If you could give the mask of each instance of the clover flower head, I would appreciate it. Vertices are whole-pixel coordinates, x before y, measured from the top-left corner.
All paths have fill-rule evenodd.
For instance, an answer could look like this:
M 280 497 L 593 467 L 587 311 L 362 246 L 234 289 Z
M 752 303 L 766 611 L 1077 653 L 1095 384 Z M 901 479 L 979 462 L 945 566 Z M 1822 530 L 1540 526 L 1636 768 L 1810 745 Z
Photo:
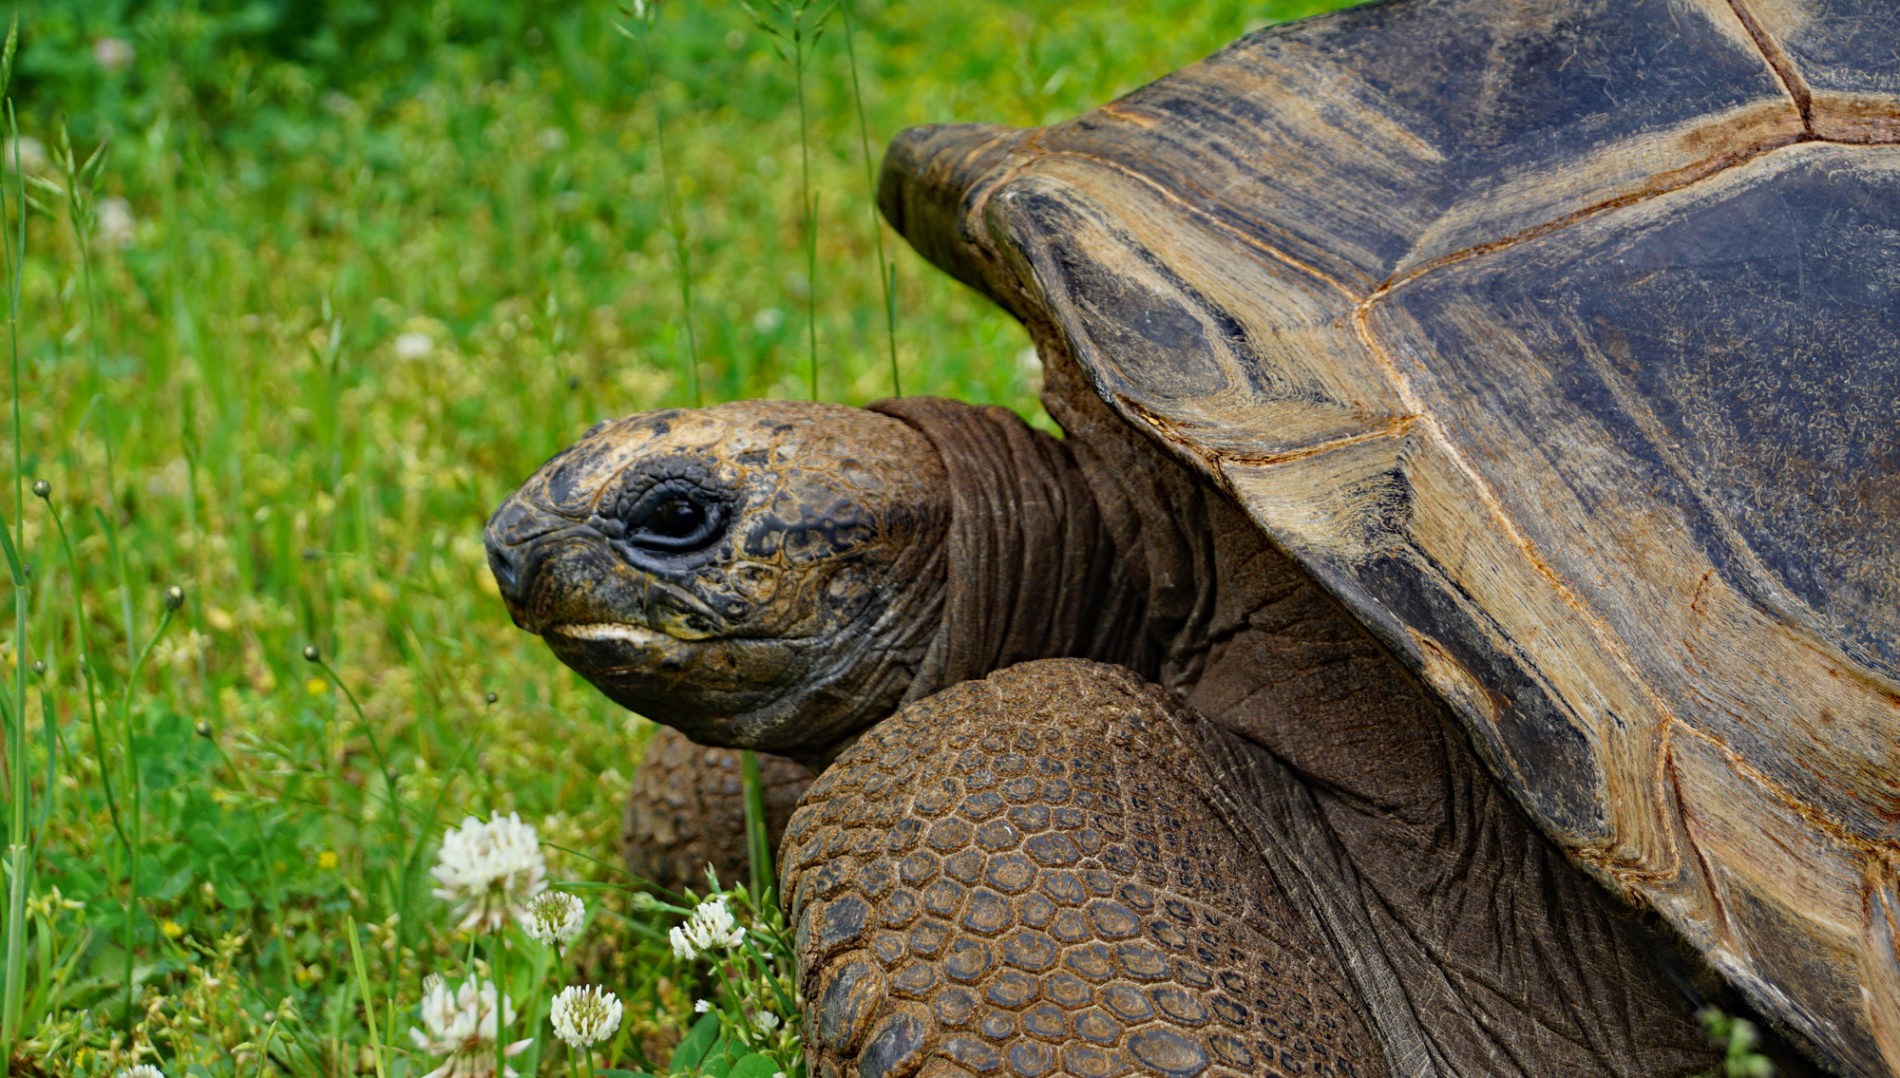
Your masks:
M 131 246 L 136 239 L 138 224 L 129 201 L 120 197 L 112 196 L 99 200 L 95 207 L 94 222 L 95 234 L 100 241 L 108 246 L 123 249 Z
M 616 995 L 597 986 L 568 986 L 553 998 L 550 1009 L 550 1019 L 557 1037 L 571 1048 L 581 1049 L 611 1037 L 620 1024 L 623 1007 Z
M 122 1069 L 117 1072 L 116 1078 L 166 1078 L 158 1067 L 148 1064 L 139 1064 L 131 1067 Z
M 702 998 L 695 1000 L 694 1009 L 695 1013 L 702 1014 L 710 1013 L 714 1009 L 712 1003 L 709 999 Z
M 752 1024 L 760 1033 L 769 1035 L 779 1027 L 781 1021 L 778 1015 L 770 1011 L 760 1010 L 751 1014 Z
M 415 360 L 424 359 L 431 355 L 435 347 L 433 338 L 427 333 L 418 331 L 410 331 L 399 334 L 393 341 L 393 349 L 397 358 L 405 360 Z
M 533 939 L 548 945 L 563 946 L 576 937 L 581 929 L 584 915 L 584 905 L 578 897 L 565 892 L 549 890 L 537 895 L 519 916 L 523 930 Z
M 727 905 L 725 895 L 715 895 L 697 905 L 686 924 L 672 928 L 669 933 L 672 950 L 681 959 L 690 961 L 718 949 L 730 949 L 740 946 L 744 937 L 744 929 L 738 925 Z
M 422 1026 L 411 1030 L 411 1039 L 421 1051 L 444 1057 L 442 1064 L 422 1078 L 493 1078 L 497 1060 L 496 1045 L 500 1029 L 515 1019 L 511 999 L 498 995 L 495 985 L 472 977 L 456 988 L 433 976 L 425 981 L 425 993 L 420 1012 Z M 533 1042 L 530 1038 L 507 1046 L 504 1053 L 510 1057 L 524 1051 Z M 518 1072 L 507 1066 L 503 1078 L 510 1078 Z
M 109 72 L 121 70 L 130 65 L 136 57 L 136 50 L 130 42 L 122 38 L 110 37 L 101 37 L 92 42 L 92 49 L 95 62 L 100 68 Z M 135 1074 L 132 1078 L 145 1078 Z
M 457 903 L 463 929 L 497 930 L 509 915 L 518 916 L 529 901 L 546 889 L 545 862 L 534 828 L 521 822 L 515 813 L 496 815 L 486 822 L 469 815 L 460 826 L 445 833 L 437 863 L 430 873 L 438 886 L 432 891 L 436 897 Z

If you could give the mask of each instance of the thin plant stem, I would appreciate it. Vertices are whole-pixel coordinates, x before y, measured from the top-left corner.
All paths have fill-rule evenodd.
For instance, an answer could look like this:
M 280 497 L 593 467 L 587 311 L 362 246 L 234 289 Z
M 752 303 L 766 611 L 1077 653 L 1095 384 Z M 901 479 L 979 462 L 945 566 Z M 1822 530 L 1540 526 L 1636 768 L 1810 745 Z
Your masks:
M 278 1031 L 279 1021 L 273 1021 L 267 1028 L 263 1037 L 259 1051 L 259 1065 L 255 1078 L 264 1078 L 272 1062 L 270 1054 L 270 1045 Z
M 64 525 L 63 518 L 49 498 L 48 510 L 56 528 L 69 573 L 73 615 L 78 648 L 77 663 L 86 691 L 89 721 L 99 764 L 101 782 L 114 832 L 130 854 L 130 839 L 126 833 L 110 768 L 106 764 L 103 730 L 98 699 L 98 689 L 94 679 L 82 598 L 79 587 L 80 571 L 71 537 Z
M 818 197 L 812 190 L 810 164 L 810 119 L 805 89 L 808 53 L 822 37 L 824 22 L 834 8 L 829 5 L 810 18 L 813 0 L 772 0 L 770 5 L 778 20 L 767 18 L 749 3 L 742 1 L 742 5 L 758 27 L 774 38 L 790 41 L 789 53 L 776 41 L 773 46 L 780 56 L 792 65 L 800 136 L 800 180 L 803 244 L 806 257 L 806 297 L 809 362 L 809 393 L 812 400 L 819 399 L 819 374 L 816 303 L 816 262 Z M 780 23 L 789 23 L 789 33 Z
M 135 659 L 121 693 L 120 717 L 125 749 L 125 787 L 130 800 L 126 815 L 130 831 L 127 899 L 124 907 L 123 946 L 125 964 L 123 982 L 126 1005 L 125 1021 L 129 1030 L 133 1015 L 134 962 L 133 957 L 135 918 L 139 888 L 140 854 L 142 843 L 142 783 L 138 772 L 133 722 L 131 712 L 131 698 L 145 663 L 172 620 L 174 607 L 169 602 L 164 607 L 159 625 Z
M 702 402 L 699 353 L 695 325 L 692 281 L 686 237 L 684 208 L 677 196 L 667 148 L 665 109 L 650 41 L 661 4 L 647 3 L 637 6 L 631 13 L 641 26 L 637 35 L 618 22 L 614 28 L 624 36 L 636 40 L 641 50 L 646 78 L 645 92 L 652 103 L 655 120 L 655 145 L 673 255 L 677 287 L 681 298 L 683 323 L 687 339 L 682 385 L 692 407 L 699 407 Z
M 507 1035 L 505 1031 L 508 1003 L 506 972 L 506 911 L 504 907 L 503 917 L 492 934 L 493 953 L 491 960 L 496 990 L 495 1011 L 496 1031 L 496 1075 L 507 1074 L 506 1059 Z
M 867 186 L 871 196 L 870 203 L 871 228 L 885 307 L 888 352 L 891 374 L 893 396 L 902 396 L 895 333 L 896 298 L 895 293 L 895 265 L 888 260 L 883 239 L 883 230 L 877 207 L 877 182 L 869 139 L 867 119 L 854 44 L 854 0 L 840 0 L 840 11 L 851 76 L 851 82 Z
M 390 832 L 398 854 L 395 877 L 390 886 L 397 913 L 394 944 L 388 974 L 392 983 L 398 974 L 407 936 L 410 872 L 411 859 L 403 854 L 408 844 L 398 789 L 399 773 L 392 767 L 373 726 L 368 720 L 358 700 L 349 686 L 321 652 L 313 649 L 306 651 L 306 658 L 314 661 L 341 693 L 365 733 L 382 778 L 389 815 Z
M 819 399 L 816 312 L 816 224 L 817 196 L 811 191 L 808 113 L 805 90 L 805 62 L 806 44 L 803 19 L 809 5 L 801 2 L 792 12 L 793 59 L 797 107 L 799 118 L 801 162 L 801 196 L 805 213 L 804 225 L 807 262 L 806 289 L 810 374 L 810 395 L 813 400 Z
M 386 1078 L 384 1059 L 384 1047 L 379 1033 L 375 1000 L 368 977 L 359 942 L 359 928 L 353 917 L 347 919 L 351 958 L 360 993 L 362 997 L 375 1071 L 379 1078 Z
M 756 752 L 744 749 L 740 755 L 746 834 L 751 891 L 761 906 L 774 904 L 775 876 L 766 822 L 765 802 L 762 778 Z
M 28 590 L 21 553 L 25 543 L 25 495 L 18 320 L 21 268 L 25 253 L 25 222 L 27 213 L 17 120 L 10 97 L 6 98 L 7 127 L 14 151 L 15 202 L 19 226 L 17 242 L 3 227 L 4 268 L 8 278 L 7 309 L 16 517 L 5 554 L 15 599 L 14 670 L 14 702 L 6 719 L 11 813 L 9 829 L 4 977 L 0 981 L 0 1052 L 10 1059 L 19 1033 L 24 1002 L 26 895 L 30 867 L 27 842 L 28 788 L 25 756 Z M 10 79 L 18 38 L 17 11 L 0 54 L 0 94 Z M 42 699 L 41 722 L 51 725 L 53 717 Z M 7 208 L 4 184 L 0 185 L 0 221 Z M 5 535 L 8 522 L 0 517 L 0 537 Z M 49 781 L 45 795 L 51 797 L 53 786 Z

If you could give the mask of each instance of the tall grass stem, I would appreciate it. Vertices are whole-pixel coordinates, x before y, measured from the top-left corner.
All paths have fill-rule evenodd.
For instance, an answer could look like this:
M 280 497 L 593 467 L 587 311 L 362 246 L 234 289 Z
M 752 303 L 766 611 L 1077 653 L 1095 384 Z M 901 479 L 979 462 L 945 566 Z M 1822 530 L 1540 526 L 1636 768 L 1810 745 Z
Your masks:
M 651 40 L 661 5 L 657 3 L 642 3 L 629 12 L 641 27 L 636 35 L 617 22 L 614 27 L 623 35 L 636 40 L 640 48 L 646 76 L 646 93 L 652 104 L 655 120 L 655 145 L 674 261 L 676 283 L 682 306 L 681 316 L 687 339 L 687 349 L 683 364 L 682 389 L 692 407 L 699 407 L 702 402 L 699 353 L 694 313 L 694 304 L 684 208 L 677 194 L 668 156 L 665 107 L 657 65 L 652 53 Z
M 793 62 L 800 135 L 801 193 L 804 212 L 804 242 L 807 256 L 806 289 L 807 321 L 810 368 L 810 398 L 819 399 L 819 374 L 817 340 L 816 219 L 818 200 L 811 188 L 809 119 L 805 88 L 805 62 L 807 46 L 802 19 L 810 7 L 807 0 L 800 0 L 792 9 Z
M 773 905 L 776 880 L 767 828 L 765 799 L 760 766 L 755 751 L 743 750 L 740 755 L 746 832 L 751 892 L 756 895 L 761 906 Z
M 507 1044 L 506 1021 L 508 1006 L 506 971 L 506 938 L 508 913 L 504 907 L 502 919 L 493 932 L 492 937 L 493 953 L 491 957 L 491 964 L 496 993 L 495 1004 L 496 1065 L 495 1075 L 507 1075 L 506 1056 Z
M 378 1078 L 386 1078 L 386 1068 L 384 1058 L 385 1047 L 381 1038 L 377 1021 L 375 997 L 369 979 L 359 943 L 359 927 L 353 917 L 347 919 L 349 948 L 353 967 L 363 1004 L 374 1066 Z M 497 1074 L 506 1072 L 498 1069 Z M 392 1025 L 394 1020 L 392 1011 L 391 1016 Z
M 6 716 L 10 801 L 4 977 L 0 979 L 0 1059 L 10 1060 L 19 1034 L 24 1001 L 26 895 L 32 864 L 28 856 L 27 828 L 28 808 L 27 764 L 25 759 L 28 590 L 22 557 L 25 540 L 25 491 L 18 322 L 21 268 L 25 253 L 26 202 L 17 117 L 10 97 L 4 97 L 9 138 L 13 150 L 14 206 L 19 228 L 17 239 L 4 228 L 7 199 L 4 185 L 0 185 L 0 237 L 4 237 L 4 269 L 7 275 L 7 313 L 15 493 L 13 530 L 6 544 L 6 561 L 15 601 L 14 667 L 14 700 Z M 0 56 L 0 96 L 7 90 L 18 43 L 18 15 L 16 11 Z M 50 726 L 54 715 L 42 705 L 41 722 Z M 0 537 L 6 536 L 9 522 L 0 517 Z M 44 796 L 52 797 L 53 785 L 49 780 Z
M 877 181 L 869 139 L 867 118 L 854 43 L 854 0 L 840 0 L 840 12 L 851 77 L 851 83 L 867 186 L 870 197 L 869 208 L 874 247 L 883 294 L 889 358 L 893 396 L 902 396 L 895 332 L 896 299 L 895 292 L 895 265 L 888 260 L 883 239 L 883 228 L 877 205 Z
M 125 768 L 125 788 L 130 801 L 126 814 L 130 832 L 127 900 L 124 907 L 123 944 L 125 966 L 123 980 L 126 1005 L 125 1023 L 129 1030 L 133 1019 L 135 918 L 139 893 L 139 880 L 143 814 L 142 783 L 138 767 L 135 732 L 131 709 L 131 700 L 141 672 L 152 651 L 170 624 L 176 608 L 169 602 L 164 606 L 159 625 L 137 654 L 121 692 L 120 720 L 124 738 Z
M 410 863 L 405 851 L 408 840 L 403 821 L 398 789 L 399 774 L 393 767 L 383 749 L 374 727 L 367 718 L 355 694 L 341 676 L 328 662 L 323 653 L 312 648 L 304 654 L 318 665 L 345 699 L 367 739 L 382 780 L 390 822 L 390 832 L 398 855 L 396 877 L 391 886 L 392 895 L 398 912 L 394 954 L 390 976 L 395 977 L 407 935 L 408 886 L 412 873 L 405 867 Z

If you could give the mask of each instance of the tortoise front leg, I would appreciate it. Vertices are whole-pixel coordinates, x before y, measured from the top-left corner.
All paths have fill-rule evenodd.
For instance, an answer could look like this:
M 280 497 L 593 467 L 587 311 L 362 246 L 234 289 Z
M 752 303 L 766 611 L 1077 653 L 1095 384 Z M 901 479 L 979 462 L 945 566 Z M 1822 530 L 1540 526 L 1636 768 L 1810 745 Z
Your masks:
M 1322 1075 L 1383 1073 L 1389 1069 L 1347 973 L 1337 965 L 1317 919 L 1277 884 L 1245 827 L 1235 827 L 1202 733 L 1221 738 L 1171 697 L 1122 669 L 1071 659 L 1022 664 L 920 701 L 871 730 L 814 783 L 788 829 L 782 860 L 795 925 L 815 1075 L 1010 1074 Z
M 739 750 L 700 746 L 673 729 L 662 727 L 648 742 L 624 813 L 622 839 L 624 861 L 632 874 L 668 890 L 701 889 L 706 886 L 706 868 L 710 864 L 724 887 L 747 879 L 748 866 L 743 789 Z M 759 765 L 765 793 L 767 837 L 776 846 L 800 797 L 814 776 L 805 766 L 784 757 L 759 753 Z

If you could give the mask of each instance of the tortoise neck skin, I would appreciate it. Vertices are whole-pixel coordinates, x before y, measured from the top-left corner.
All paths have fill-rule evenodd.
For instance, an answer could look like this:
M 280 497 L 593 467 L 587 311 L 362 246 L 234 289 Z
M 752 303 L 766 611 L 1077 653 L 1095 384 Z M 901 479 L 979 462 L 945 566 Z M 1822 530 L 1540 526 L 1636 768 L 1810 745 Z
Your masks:
M 1004 409 L 913 397 L 864 410 L 805 402 L 737 402 L 709 409 L 650 412 L 601 424 L 543 466 L 495 512 L 484 531 L 492 570 L 515 623 L 543 637 L 558 657 L 619 703 L 706 744 L 767 750 L 818 767 L 832 760 L 865 728 L 911 701 L 1018 662 L 1045 657 L 1085 657 L 1123 664 L 1152 677 L 1158 662 L 1145 630 L 1140 549 L 1119 550 L 1067 444 L 1041 434 Z
M 930 440 L 945 470 L 952 510 L 946 542 L 947 580 L 941 625 L 905 703 L 1027 660 L 1073 656 L 1120 664 L 1152 678 L 1157 670 L 1156 652 L 1145 630 L 1146 602 L 1137 582 L 1145 577 L 1145 554 L 1138 545 L 1119 548 L 1070 445 L 1034 430 L 1009 410 L 922 397 L 874 402 L 870 410 L 901 419 Z

